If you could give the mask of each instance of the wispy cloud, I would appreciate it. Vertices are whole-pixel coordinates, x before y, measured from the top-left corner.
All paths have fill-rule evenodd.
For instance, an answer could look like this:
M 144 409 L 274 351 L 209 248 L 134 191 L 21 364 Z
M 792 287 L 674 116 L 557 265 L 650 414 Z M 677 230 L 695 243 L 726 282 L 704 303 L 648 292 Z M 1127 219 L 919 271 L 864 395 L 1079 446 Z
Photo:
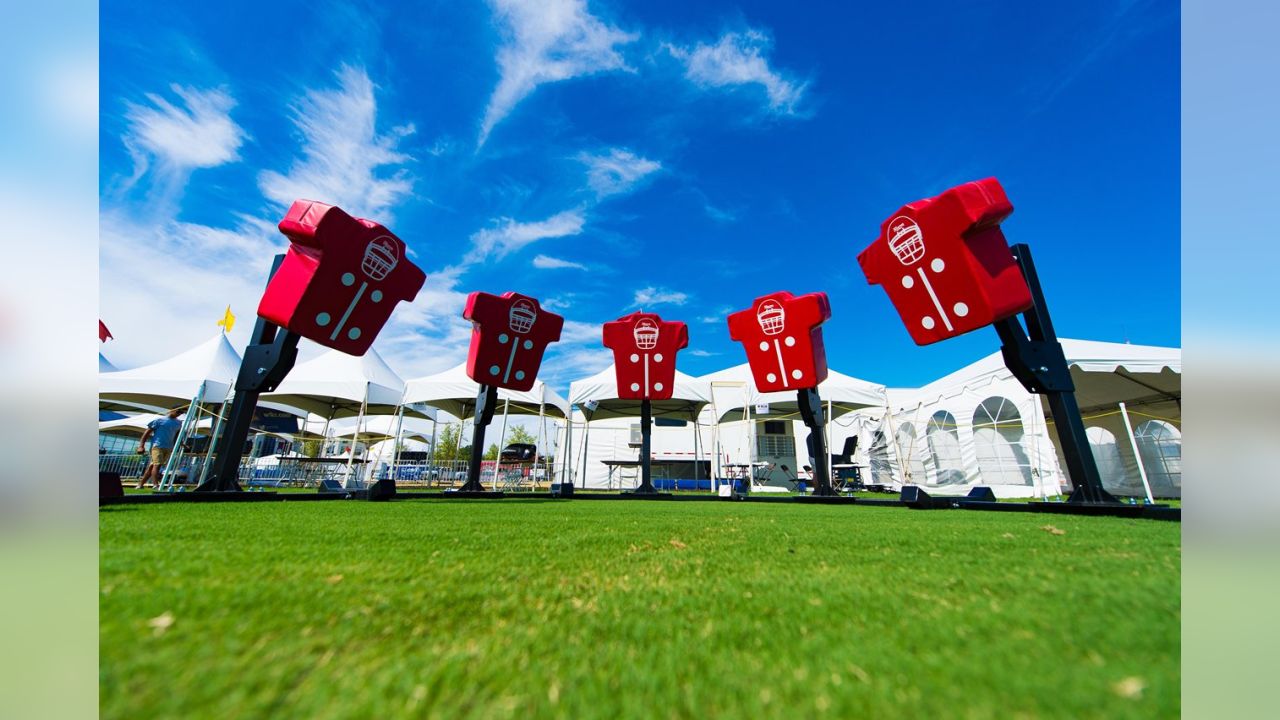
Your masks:
M 685 292 L 674 291 L 669 289 L 650 286 L 636 291 L 632 307 L 649 307 L 666 304 L 675 305 L 683 305 L 688 301 L 688 296 Z
M 589 13 L 585 0 L 491 0 L 496 21 L 503 33 L 503 42 L 495 55 L 501 78 L 488 103 L 479 134 L 478 146 L 483 146 L 495 126 L 540 85 L 608 71 L 629 69 L 617 47 L 635 41 L 638 36 L 609 25 Z
M 338 87 L 308 90 L 292 109 L 293 122 L 303 138 L 302 156 L 284 173 L 265 171 L 259 175 L 259 186 L 266 197 L 285 208 L 298 198 L 324 199 L 355 215 L 388 222 L 393 206 L 412 191 L 412 181 L 403 165 L 413 159 L 397 149 L 401 140 L 415 131 L 410 123 L 379 133 L 374 85 L 363 69 L 343 65 L 336 73 Z
M 533 266 L 538 269 L 568 269 L 587 270 L 586 266 L 580 263 L 561 259 L 539 254 L 532 261 Z
M 647 178 L 663 168 L 660 162 L 641 157 L 629 150 L 615 147 L 604 153 L 580 153 L 576 158 L 587 166 L 588 185 L 595 192 L 598 199 L 630 191 Z
M 733 88 L 739 86 L 757 85 L 764 90 L 769 111 L 776 114 L 795 114 L 808 86 L 808 82 L 801 82 L 771 68 L 766 56 L 772 45 L 769 35 L 751 28 L 743 33 L 727 32 L 713 45 L 700 43 L 689 49 L 666 44 L 667 51 L 685 65 L 685 78 L 700 88 Z
M 532 222 L 518 222 L 511 218 L 499 218 L 495 227 L 482 229 L 471 236 L 472 247 L 463 260 L 464 265 L 478 263 L 490 257 L 500 259 L 533 243 L 545 239 L 581 234 L 586 218 L 580 209 L 563 211 L 544 220 Z
M 246 133 L 229 115 L 237 103 L 225 89 L 198 89 L 174 84 L 169 88 L 177 100 L 176 104 L 157 93 L 146 93 L 146 103 L 127 102 L 125 115 L 128 125 L 123 141 L 134 162 L 133 175 L 122 183 L 122 190 L 129 190 L 149 169 L 155 173 L 155 191 L 162 202 L 172 201 L 184 185 L 191 172 L 196 169 L 216 167 L 239 159 L 238 151 L 247 137 Z
M 700 349 L 693 349 L 689 351 L 689 355 L 696 357 L 711 357 L 720 354 Z

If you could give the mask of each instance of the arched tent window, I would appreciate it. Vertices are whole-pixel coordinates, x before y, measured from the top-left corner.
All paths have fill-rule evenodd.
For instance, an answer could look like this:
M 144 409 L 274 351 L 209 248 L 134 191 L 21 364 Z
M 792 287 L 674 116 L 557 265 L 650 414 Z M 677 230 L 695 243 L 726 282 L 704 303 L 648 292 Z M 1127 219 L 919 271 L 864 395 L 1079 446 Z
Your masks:
M 872 433 L 872 440 L 869 450 L 869 464 L 872 478 L 871 482 L 876 484 L 889 485 L 894 481 L 888 448 L 888 443 L 884 431 L 877 430 Z
M 1020 414 L 1012 401 L 1000 396 L 994 396 L 985 400 L 974 412 L 973 420 L 975 452 L 982 483 L 990 485 L 1034 485 L 1029 459 L 1021 444 L 1024 432 Z
M 1104 488 L 1113 493 L 1124 495 L 1139 495 L 1144 493 L 1139 481 L 1129 477 L 1125 467 L 1115 435 L 1105 428 L 1095 426 L 1086 428 L 1086 434 L 1097 465 Z
M 928 449 L 935 473 L 935 484 L 940 485 L 965 484 L 965 477 L 957 425 L 954 415 L 944 410 L 934 414 L 929 421 L 926 430 Z
M 922 443 L 917 439 L 915 430 L 911 423 L 905 422 L 899 428 L 897 434 L 897 450 L 903 465 L 909 465 L 912 483 L 922 485 L 929 483 L 929 478 L 924 464 Z M 905 472 L 903 472 L 903 482 L 907 481 Z M 909 463 L 904 460 L 909 458 Z
M 1151 488 L 1153 495 L 1165 497 L 1181 497 L 1181 435 L 1179 430 L 1169 423 L 1159 420 L 1148 420 L 1135 427 L 1134 433 Z

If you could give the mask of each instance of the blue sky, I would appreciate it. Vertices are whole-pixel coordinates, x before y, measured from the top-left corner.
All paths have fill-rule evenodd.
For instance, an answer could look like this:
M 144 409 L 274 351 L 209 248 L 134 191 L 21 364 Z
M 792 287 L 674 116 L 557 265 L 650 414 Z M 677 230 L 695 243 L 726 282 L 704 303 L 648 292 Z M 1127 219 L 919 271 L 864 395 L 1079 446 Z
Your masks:
M 285 245 L 274 225 L 295 196 L 324 200 L 388 225 L 413 248 L 429 279 L 417 303 L 401 307 L 375 346 L 405 378 L 443 369 L 464 359 L 469 325 L 459 317 L 467 292 L 515 290 L 541 298 L 568 319 L 564 340 L 550 352 L 543 374 L 559 388 L 608 364 L 598 325 L 639 307 L 690 323 L 691 343 L 679 366 L 695 376 L 744 361 L 740 347 L 728 339 L 724 316 L 772 290 L 828 291 L 834 312 L 825 336 L 832 368 L 891 386 L 920 385 L 998 348 L 993 330 L 922 348 L 914 346 L 882 291 L 865 283 L 855 257 L 898 206 L 968 180 L 995 175 L 1017 208 L 1004 227 L 1011 241 L 1031 244 L 1060 336 L 1163 345 L 1180 345 L 1179 10 L 1167 2 L 1002 3 L 832 4 L 521 1 L 486 3 L 424 3 L 395 7 L 354 3 L 113 3 L 101 8 L 101 314 L 116 336 L 104 351 L 121 366 L 153 361 L 207 338 L 228 302 L 241 319 L 231 340 L 243 347 L 271 254 Z

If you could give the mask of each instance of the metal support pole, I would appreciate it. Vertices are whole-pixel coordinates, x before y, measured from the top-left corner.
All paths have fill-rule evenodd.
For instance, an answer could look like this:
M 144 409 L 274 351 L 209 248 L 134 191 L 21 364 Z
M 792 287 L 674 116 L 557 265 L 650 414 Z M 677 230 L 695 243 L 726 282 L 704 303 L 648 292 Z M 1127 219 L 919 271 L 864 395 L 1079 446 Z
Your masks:
M 458 491 L 463 492 L 485 492 L 480 477 L 484 449 L 483 445 L 486 427 L 491 421 L 495 410 L 497 393 L 494 385 L 481 385 L 477 397 L 473 423 L 473 435 L 467 481 Z
M 994 326 L 1002 342 L 1002 353 L 1007 367 L 1029 392 L 1044 395 L 1057 427 L 1069 476 L 1074 486 L 1069 503 L 1119 504 L 1104 488 L 1085 431 L 1064 352 L 1057 339 L 1028 245 L 1016 244 L 1011 249 L 1030 290 L 1033 305 L 1022 314 L 1026 329 L 1013 317 L 997 321 Z
M 1136 438 L 1126 406 L 1125 402 L 1120 402 L 1119 406 L 1135 458 L 1148 503 L 1154 504 L 1154 499 L 1149 482 L 1149 480 Z
M 834 496 L 838 494 L 832 487 L 830 475 L 830 460 L 825 431 L 826 420 L 820 396 L 816 388 L 797 390 L 797 398 L 803 422 L 809 429 L 814 442 L 814 467 L 813 472 L 815 487 L 814 496 Z
M 246 349 L 235 386 L 236 390 L 224 433 L 219 439 L 208 478 L 195 491 L 239 491 L 239 465 L 259 396 L 276 388 L 296 362 L 299 335 L 289 331 L 278 332 L 278 326 L 259 317 L 256 321 L 249 345 Z M 275 256 L 269 278 L 274 275 L 284 258 L 283 253 Z
M 495 464 L 493 469 L 492 478 L 493 491 L 498 491 L 499 473 L 501 461 L 501 454 L 505 444 L 505 434 L 507 427 L 509 412 L 509 398 L 504 400 L 504 409 L 503 420 L 500 434 L 499 443 L 497 444 L 498 454 L 495 458 Z
M 632 492 L 636 494 L 656 494 L 656 490 L 652 484 L 651 473 L 651 435 L 652 425 L 651 402 L 648 398 L 641 400 L 641 447 L 640 451 L 641 475 L 641 484 Z

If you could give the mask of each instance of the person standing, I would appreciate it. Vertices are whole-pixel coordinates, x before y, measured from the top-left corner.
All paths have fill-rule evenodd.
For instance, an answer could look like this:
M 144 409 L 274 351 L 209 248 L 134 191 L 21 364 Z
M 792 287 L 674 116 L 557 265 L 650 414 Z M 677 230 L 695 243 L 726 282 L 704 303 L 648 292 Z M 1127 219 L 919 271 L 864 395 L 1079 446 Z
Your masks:
M 155 419 L 149 423 L 140 440 L 136 452 L 140 454 L 145 453 L 145 446 L 148 440 L 152 440 L 149 462 L 145 468 L 138 486 L 139 489 L 145 488 L 149 479 L 153 478 L 157 489 L 160 485 L 162 472 L 174 447 L 182 424 L 178 419 L 182 414 L 181 409 L 172 409 L 163 417 Z

